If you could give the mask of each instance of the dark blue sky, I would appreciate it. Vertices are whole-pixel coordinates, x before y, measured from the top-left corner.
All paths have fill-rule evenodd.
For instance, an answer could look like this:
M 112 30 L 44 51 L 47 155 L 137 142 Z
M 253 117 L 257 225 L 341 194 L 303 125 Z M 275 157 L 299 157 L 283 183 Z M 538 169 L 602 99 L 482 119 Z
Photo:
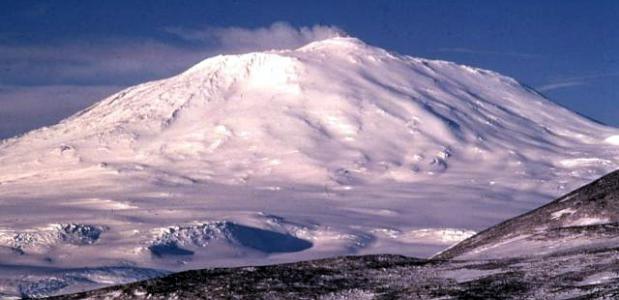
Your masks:
M 269 47 L 293 47 L 326 31 L 340 29 L 371 44 L 413 56 L 442 59 L 493 70 L 512 77 L 540 91 L 556 102 L 582 114 L 610 125 L 619 126 L 619 1 L 233 1 L 13 1 L 1 0 L 0 5 L 0 139 L 57 121 L 110 93 L 129 85 L 174 74 L 211 55 L 257 50 Z

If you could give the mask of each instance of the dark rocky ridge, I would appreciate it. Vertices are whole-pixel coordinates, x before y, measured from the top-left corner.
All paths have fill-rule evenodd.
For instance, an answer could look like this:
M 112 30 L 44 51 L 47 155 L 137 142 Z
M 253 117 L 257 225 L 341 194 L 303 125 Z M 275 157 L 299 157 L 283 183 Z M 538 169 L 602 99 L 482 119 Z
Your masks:
M 270 266 L 198 270 L 183 272 L 159 278 L 77 294 L 54 297 L 50 299 L 317 299 L 555 299 L 619 299 L 619 244 L 616 239 L 619 235 L 619 172 L 615 172 L 533 211 L 500 224 L 485 231 L 428 260 L 391 255 L 344 257 Z M 494 259 L 476 259 L 462 260 L 454 259 L 491 245 L 501 245 L 515 236 L 524 236 L 511 243 L 516 249 L 525 249 L 538 240 L 558 247 L 543 255 L 532 255 L 525 253 Z M 573 225 L 584 218 L 604 221 L 588 225 Z M 575 247 L 570 238 L 577 237 L 586 242 Z M 557 214 L 566 208 L 570 213 Z
M 604 251 L 545 257 L 480 261 L 434 261 L 388 255 L 345 257 L 273 266 L 197 270 L 178 273 L 165 277 L 77 294 L 53 297 L 49 299 L 437 299 L 616 299 L 619 295 L 619 277 L 606 278 L 607 274 L 619 274 L 619 264 L 615 261 L 619 255 L 619 249 L 608 249 Z

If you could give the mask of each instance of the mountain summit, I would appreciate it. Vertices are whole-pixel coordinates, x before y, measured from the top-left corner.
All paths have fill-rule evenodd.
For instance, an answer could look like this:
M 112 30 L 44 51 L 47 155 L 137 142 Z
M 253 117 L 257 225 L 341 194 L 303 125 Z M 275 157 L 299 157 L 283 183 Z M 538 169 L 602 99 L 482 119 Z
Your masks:
M 13 288 L 37 295 L 37 290 L 55 287 L 119 283 L 173 271 L 212 266 L 256 265 L 349 254 L 391 253 L 427 257 L 485 228 L 528 210 L 619 166 L 619 129 L 603 126 L 562 108 L 514 80 L 496 73 L 443 61 L 426 60 L 392 53 L 347 36 L 314 42 L 298 49 L 210 57 L 177 76 L 127 88 L 54 125 L 0 142 L 0 261 L 11 261 L 11 272 L 0 272 L 0 293 L 15 294 Z M 28 276 L 31 287 L 15 287 L 15 272 Z

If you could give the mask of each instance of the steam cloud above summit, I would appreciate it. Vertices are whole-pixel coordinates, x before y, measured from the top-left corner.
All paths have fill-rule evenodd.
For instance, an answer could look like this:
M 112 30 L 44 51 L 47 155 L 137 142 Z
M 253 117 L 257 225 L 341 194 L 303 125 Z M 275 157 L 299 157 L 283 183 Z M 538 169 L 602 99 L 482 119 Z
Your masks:
M 275 22 L 271 26 L 261 28 L 251 29 L 236 27 L 223 28 L 209 27 L 202 30 L 196 30 L 177 27 L 166 28 L 165 31 L 186 40 L 210 43 L 215 43 L 222 50 L 229 52 L 236 52 L 253 51 L 273 49 L 290 49 L 299 47 L 311 42 L 317 41 L 339 36 L 345 36 L 344 31 L 334 26 L 329 26 L 315 25 L 311 27 L 302 27 L 296 28 L 285 22 Z

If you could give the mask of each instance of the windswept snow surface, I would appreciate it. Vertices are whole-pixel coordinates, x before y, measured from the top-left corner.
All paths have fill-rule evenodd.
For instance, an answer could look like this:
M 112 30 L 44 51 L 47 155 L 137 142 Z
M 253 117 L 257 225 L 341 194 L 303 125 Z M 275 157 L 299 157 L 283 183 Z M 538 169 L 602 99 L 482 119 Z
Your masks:
M 298 49 L 213 57 L 172 78 L 150 82 L 128 88 L 51 127 L 40 129 L 0 143 L 0 234 L 7 242 L 0 245 L 0 262 L 30 269 L 53 269 L 113 266 L 124 266 L 173 271 L 211 266 L 264 264 L 346 254 L 393 253 L 426 257 L 475 232 L 532 208 L 616 168 L 619 164 L 618 129 L 594 123 L 554 104 L 510 78 L 488 71 L 451 63 L 402 56 L 367 45 L 357 39 L 340 37 L 315 42 Z M 51 224 L 80 224 L 102 229 L 93 243 L 75 244 L 59 239 L 33 239 L 33 246 L 16 249 L 11 239 L 18 233 L 31 232 Z M 0 285 L 0 293 L 13 294 L 12 286 Z M 1 265 L 0 276 L 11 276 Z M 48 293 L 62 292 L 62 287 Z

